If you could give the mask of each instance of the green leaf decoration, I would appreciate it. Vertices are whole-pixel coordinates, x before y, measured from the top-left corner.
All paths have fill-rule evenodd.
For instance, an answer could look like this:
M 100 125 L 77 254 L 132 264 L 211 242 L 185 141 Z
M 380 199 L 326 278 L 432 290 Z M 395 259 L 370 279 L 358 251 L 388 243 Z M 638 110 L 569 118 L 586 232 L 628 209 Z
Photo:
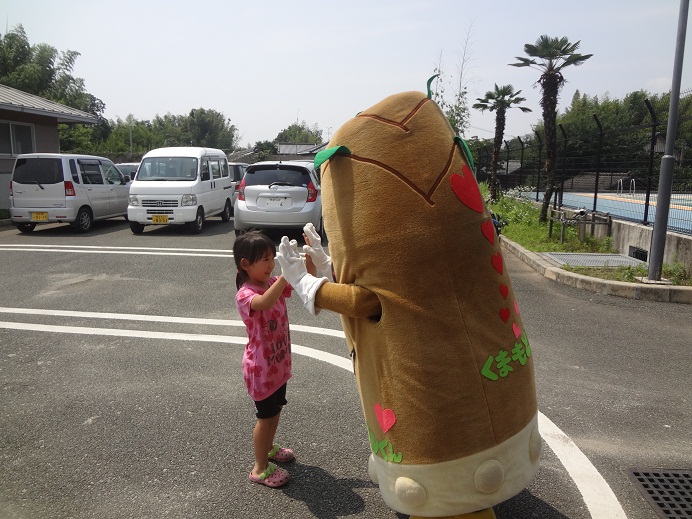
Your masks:
M 350 150 L 345 146 L 336 146 L 321 151 L 316 154 L 314 161 L 314 165 L 316 169 L 320 167 L 323 163 L 327 161 L 337 154 L 342 155 L 350 155 Z
M 454 139 L 455 142 L 459 147 L 466 161 L 471 169 L 474 169 L 474 161 L 470 149 L 467 144 L 465 140 L 458 136 L 455 136 Z
M 436 74 L 434 75 L 428 79 L 427 84 L 427 95 L 428 99 L 431 99 L 432 97 L 431 84 L 434 79 L 440 76 L 438 75 L 440 74 Z

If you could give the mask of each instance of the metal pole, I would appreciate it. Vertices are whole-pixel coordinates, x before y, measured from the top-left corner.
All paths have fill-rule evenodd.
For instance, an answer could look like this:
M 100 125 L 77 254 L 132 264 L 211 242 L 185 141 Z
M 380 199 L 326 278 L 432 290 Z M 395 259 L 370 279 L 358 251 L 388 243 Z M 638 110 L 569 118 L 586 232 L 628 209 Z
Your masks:
M 680 0 L 680 5 L 677 37 L 671 94 L 664 155 L 661 161 L 661 170 L 659 182 L 656 213 L 651 242 L 651 252 L 649 257 L 648 280 L 660 281 L 662 272 L 663 257 L 664 253 L 672 188 L 672 180 L 675 160 L 674 151 L 680 92 L 680 88 L 684 56 L 684 51 L 689 5 L 689 0 Z
M 659 122 L 656 116 L 656 114 L 649 100 L 645 99 L 645 104 L 652 118 L 651 138 L 650 143 L 649 158 L 647 170 L 646 191 L 643 221 L 643 225 L 648 225 L 648 215 L 650 204 L 651 185 L 653 172 L 654 156 L 657 137 L 657 129 Z
M 519 182 L 519 186 L 523 186 L 522 177 L 523 173 L 524 153 L 524 144 L 519 136 L 517 139 L 519 141 L 521 149 L 520 156 L 520 165 Z
M 595 213 L 597 209 L 597 202 L 599 186 L 600 176 L 601 159 L 603 138 L 604 132 L 601 124 L 598 118 L 597 114 L 593 113 L 593 117 L 598 127 L 599 131 L 599 141 L 598 148 L 597 165 L 595 179 L 595 185 L 594 194 L 593 207 L 592 211 Z
M 537 139 L 539 144 L 538 154 L 537 167 L 537 171 L 536 194 L 536 202 L 540 201 L 539 200 L 540 176 L 541 174 L 541 159 L 543 143 L 538 132 L 534 130 Z
M 566 164 L 567 152 L 567 140 L 568 140 L 566 132 L 562 124 L 558 124 L 559 127 L 563 136 L 563 152 L 561 173 L 560 177 L 559 200 L 559 204 L 561 208 L 563 203 L 564 185 Z M 556 198 L 557 200 L 558 191 L 556 188 Z

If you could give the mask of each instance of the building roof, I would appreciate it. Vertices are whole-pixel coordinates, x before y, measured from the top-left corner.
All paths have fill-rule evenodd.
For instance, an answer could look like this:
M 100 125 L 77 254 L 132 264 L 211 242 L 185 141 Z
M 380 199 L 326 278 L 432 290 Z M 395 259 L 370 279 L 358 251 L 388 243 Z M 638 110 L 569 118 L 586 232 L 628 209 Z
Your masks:
M 291 154 L 295 155 L 310 154 L 314 154 L 316 153 L 326 146 L 327 143 L 315 144 L 305 143 L 307 144 L 287 143 L 278 143 L 278 155 L 287 155 Z
M 97 120 L 96 116 L 38 96 L 31 94 L 0 84 L 0 110 L 19 112 L 56 118 L 58 123 L 74 123 L 95 124 Z

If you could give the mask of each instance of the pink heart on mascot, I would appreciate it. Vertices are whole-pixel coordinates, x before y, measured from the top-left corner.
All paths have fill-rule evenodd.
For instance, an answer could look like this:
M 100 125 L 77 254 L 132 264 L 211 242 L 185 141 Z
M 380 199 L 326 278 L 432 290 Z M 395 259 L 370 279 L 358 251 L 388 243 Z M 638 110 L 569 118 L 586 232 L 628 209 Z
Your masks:
M 495 239 L 495 235 L 494 226 L 491 220 L 485 220 L 481 225 L 481 229 L 484 236 L 490 243 L 494 245 Z
M 522 332 L 521 328 L 515 323 L 513 323 L 512 327 L 515 337 L 518 338 L 521 336 Z
M 500 252 L 497 253 L 491 256 L 491 261 L 492 265 L 497 272 L 501 275 L 502 275 L 503 271 L 503 261 L 502 256 Z
M 480 191 L 471 171 L 467 166 L 463 166 L 462 169 L 463 176 L 455 173 L 451 175 L 450 182 L 453 190 L 459 199 L 469 208 L 479 213 L 483 212 L 484 206 Z
M 396 421 L 396 417 L 394 412 L 390 409 L 383 409 L 379 403 L 376 403 L 374 407 L 376 417 L 381 428 L 384 433 L 385 433 L 392 428 Z

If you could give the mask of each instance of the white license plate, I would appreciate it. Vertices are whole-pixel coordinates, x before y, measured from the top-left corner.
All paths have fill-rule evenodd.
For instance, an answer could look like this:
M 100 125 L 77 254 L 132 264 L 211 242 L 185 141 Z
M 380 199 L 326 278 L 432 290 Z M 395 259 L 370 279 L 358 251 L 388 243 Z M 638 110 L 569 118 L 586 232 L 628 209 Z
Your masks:
M 266 207 L 283 207 L 287 205 L 286 200 L 286 198 L 267 198 L 266 201 Z

